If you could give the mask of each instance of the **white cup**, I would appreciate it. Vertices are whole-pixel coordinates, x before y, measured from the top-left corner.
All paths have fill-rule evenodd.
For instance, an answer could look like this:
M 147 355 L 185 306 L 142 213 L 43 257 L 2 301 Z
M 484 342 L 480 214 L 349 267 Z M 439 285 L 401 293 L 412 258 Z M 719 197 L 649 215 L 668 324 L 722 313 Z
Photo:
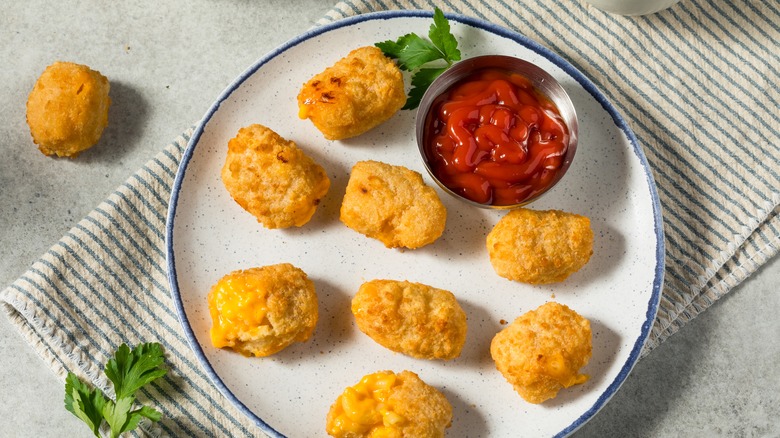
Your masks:
M 623 15 L 644 15 L 654 13 L 670 7 L 679 2 L 681 0 L 585 0 L 590 4 L 602 10 L 613 13 Z

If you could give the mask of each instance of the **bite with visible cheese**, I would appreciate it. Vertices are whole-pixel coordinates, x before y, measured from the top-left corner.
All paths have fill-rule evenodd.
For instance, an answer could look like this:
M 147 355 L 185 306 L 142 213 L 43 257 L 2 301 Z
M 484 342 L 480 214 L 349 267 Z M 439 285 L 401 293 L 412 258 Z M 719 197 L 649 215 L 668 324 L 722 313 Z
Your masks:
M 380 371 L 363 377 L 356 385 L 346 388 L 331 407 L 326 419 L 326 431 L 330 436 L 338 438 L 404 438 L 421 437 L 432 438 L 443 437 L 445 429 L 450 426 L 452 418 L 452 407 L 444 395 L 435 388 L 422 381 L 417 374 L 406 370 L 397 374 L 391 371 Z
M 274 354 L 295 342 L 303 342 L 309 339 L 315 328 L 318 318 L 318 305 L 316 291 L 313 283 L 302 270 L 290 264 L 285 263 L 231 272 L 219 280 L 212 288 L 208 296 L 209 308 L 213 323 L 210 334 L 213 345 L 218 348 L 230 348 L 247 356 L 263 357 Z

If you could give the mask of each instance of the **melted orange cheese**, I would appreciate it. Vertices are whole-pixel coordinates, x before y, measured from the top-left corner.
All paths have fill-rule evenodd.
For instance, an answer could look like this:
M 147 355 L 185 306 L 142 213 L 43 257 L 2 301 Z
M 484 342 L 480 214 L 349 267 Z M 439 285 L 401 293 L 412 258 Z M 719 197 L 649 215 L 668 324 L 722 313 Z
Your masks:
M 308 118 L 310 113 L 308 105 L 312 103 L 308 98 L 303 104 L 299 106 L 299 111 L 298 115 L 300 119 L 304 119 Z
M 578 369 L 573 368 L 571 364 L 568 364 L 560 352 L 555 353 L 547 356 L 543 356 L 538 359 L 540 367 L 543 373 L 559 383 L 564 387 L 568 388 L 576 384 L 580 384 L 586 382 L 590 376 L 578 373 Z
M 335 406 L 336 411 L 332 422 L 328 424 L 328 433 L 333 436 L 345 436 L 345 434 L 360 434 L 374 438 L 398 438 L 402 437 L 400 427 L 407 420 L 396 412 L 389 398 L 392 388 L 400 384 L 395 374 L 391 372 L 379 372 L 364 376 L 359 383 L 346 389 L 337 400 Z
M 247 336 L 256 337 L 263 326 L 269 325 L 267 317 L 267 288 L 265 282 L 255 277 L 241 274 L 224 278 L 214 285 L 208 297 L 211 315 L 214 322 L 210 333 L 213 345 L 218 348 L 233 346 L 236 340 L 241 336 Z

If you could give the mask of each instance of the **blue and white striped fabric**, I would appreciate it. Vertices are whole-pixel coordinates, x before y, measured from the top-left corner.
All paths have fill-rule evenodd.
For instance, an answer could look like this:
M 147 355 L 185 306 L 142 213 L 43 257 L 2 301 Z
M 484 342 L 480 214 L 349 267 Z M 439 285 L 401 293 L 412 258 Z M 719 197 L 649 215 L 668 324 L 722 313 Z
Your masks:
M 357 0 L 339 3 L 321 22 L 372 11 L 403 8 L 444 10 L 481 18 L 517 31 L 556 51 L 593 80 L 621 111 L 643 146 L 654 173 L 663 210 L 666 239 L 666 280 L 661 305 L 645 354 L 752 273 L 777 252 L 780 245 L 780 99 L 777 84 L 780 80 L 780 9 L 777 2 L 754 0 L 684 0 L 667 11 L 644 17 L 623 17 L 607 14 L 576 0 L 502 0 L 458 1 Z M 187 344 L 172 305 L 165 272 L 164 228 L 172 181 L 189 136 L 189 131 L 163 150 L 67 234 L 11 286 L 0 293 L 6 312 L 25 338 L 62 378 L 70 370 L 105 388 L 102 366 L 120 343 L 163 342 L 171 371 L 162 382 L 154 384 L 142 395 L 166 417 L 157 425 L 144 424 L 145 431 L 154 436 L 259 436 L 263 434 L 228 403 L 210 383 Z

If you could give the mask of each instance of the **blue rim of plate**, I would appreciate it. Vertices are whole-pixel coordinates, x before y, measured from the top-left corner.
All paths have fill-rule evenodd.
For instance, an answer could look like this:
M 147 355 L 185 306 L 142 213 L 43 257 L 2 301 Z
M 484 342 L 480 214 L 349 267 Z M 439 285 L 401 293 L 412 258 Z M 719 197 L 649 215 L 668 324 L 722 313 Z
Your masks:
M 511 40 L 541 55 L 575 79 L 609 113 L 616 125 L 626 136 L 645 173 L 653 205 L 653 216 L 656 239 L 656 264 L 652 292 L 640 335 L 635 342 L 627 360 L 613 381 L 590 408 L 573 422 L 554 436 L 565 437 L 583 425 L 599 411 L 619 389 L 638 360 L 649 335 L 657 313 L 663 283 L 665 246 L 660 203 L 650 167 L 635 135 L 618 111 L 592 81 L 559 55 L 525 36 L 492 23 L 458 14 L 446 13 L 447 18 Z M 385 20 L 397 18 L 432 18 L 433 12 L 418 10 L 375 12 L 349 17 L 312 29 L 285 43 L 261 58 L 245 71 L 224 90 L 197 126 L 182 157 L 173 185 L 166 223 L 166 249 L 168 276 L 172 297 L 183 329 L 190 345 L 209 378 L 223 395 L 267 434 L 274 437 L 285 437 L 253 412 L 234 395 L 214 370 L 199 344 L 186 315 L 178 286 L 173 249 L 173 233 L 178 197 L 187 168 L 205 127 L 224 101 L 246 80 L 272 59 L 292 48 L 315 37 L 333 30 L 375 20 Z

